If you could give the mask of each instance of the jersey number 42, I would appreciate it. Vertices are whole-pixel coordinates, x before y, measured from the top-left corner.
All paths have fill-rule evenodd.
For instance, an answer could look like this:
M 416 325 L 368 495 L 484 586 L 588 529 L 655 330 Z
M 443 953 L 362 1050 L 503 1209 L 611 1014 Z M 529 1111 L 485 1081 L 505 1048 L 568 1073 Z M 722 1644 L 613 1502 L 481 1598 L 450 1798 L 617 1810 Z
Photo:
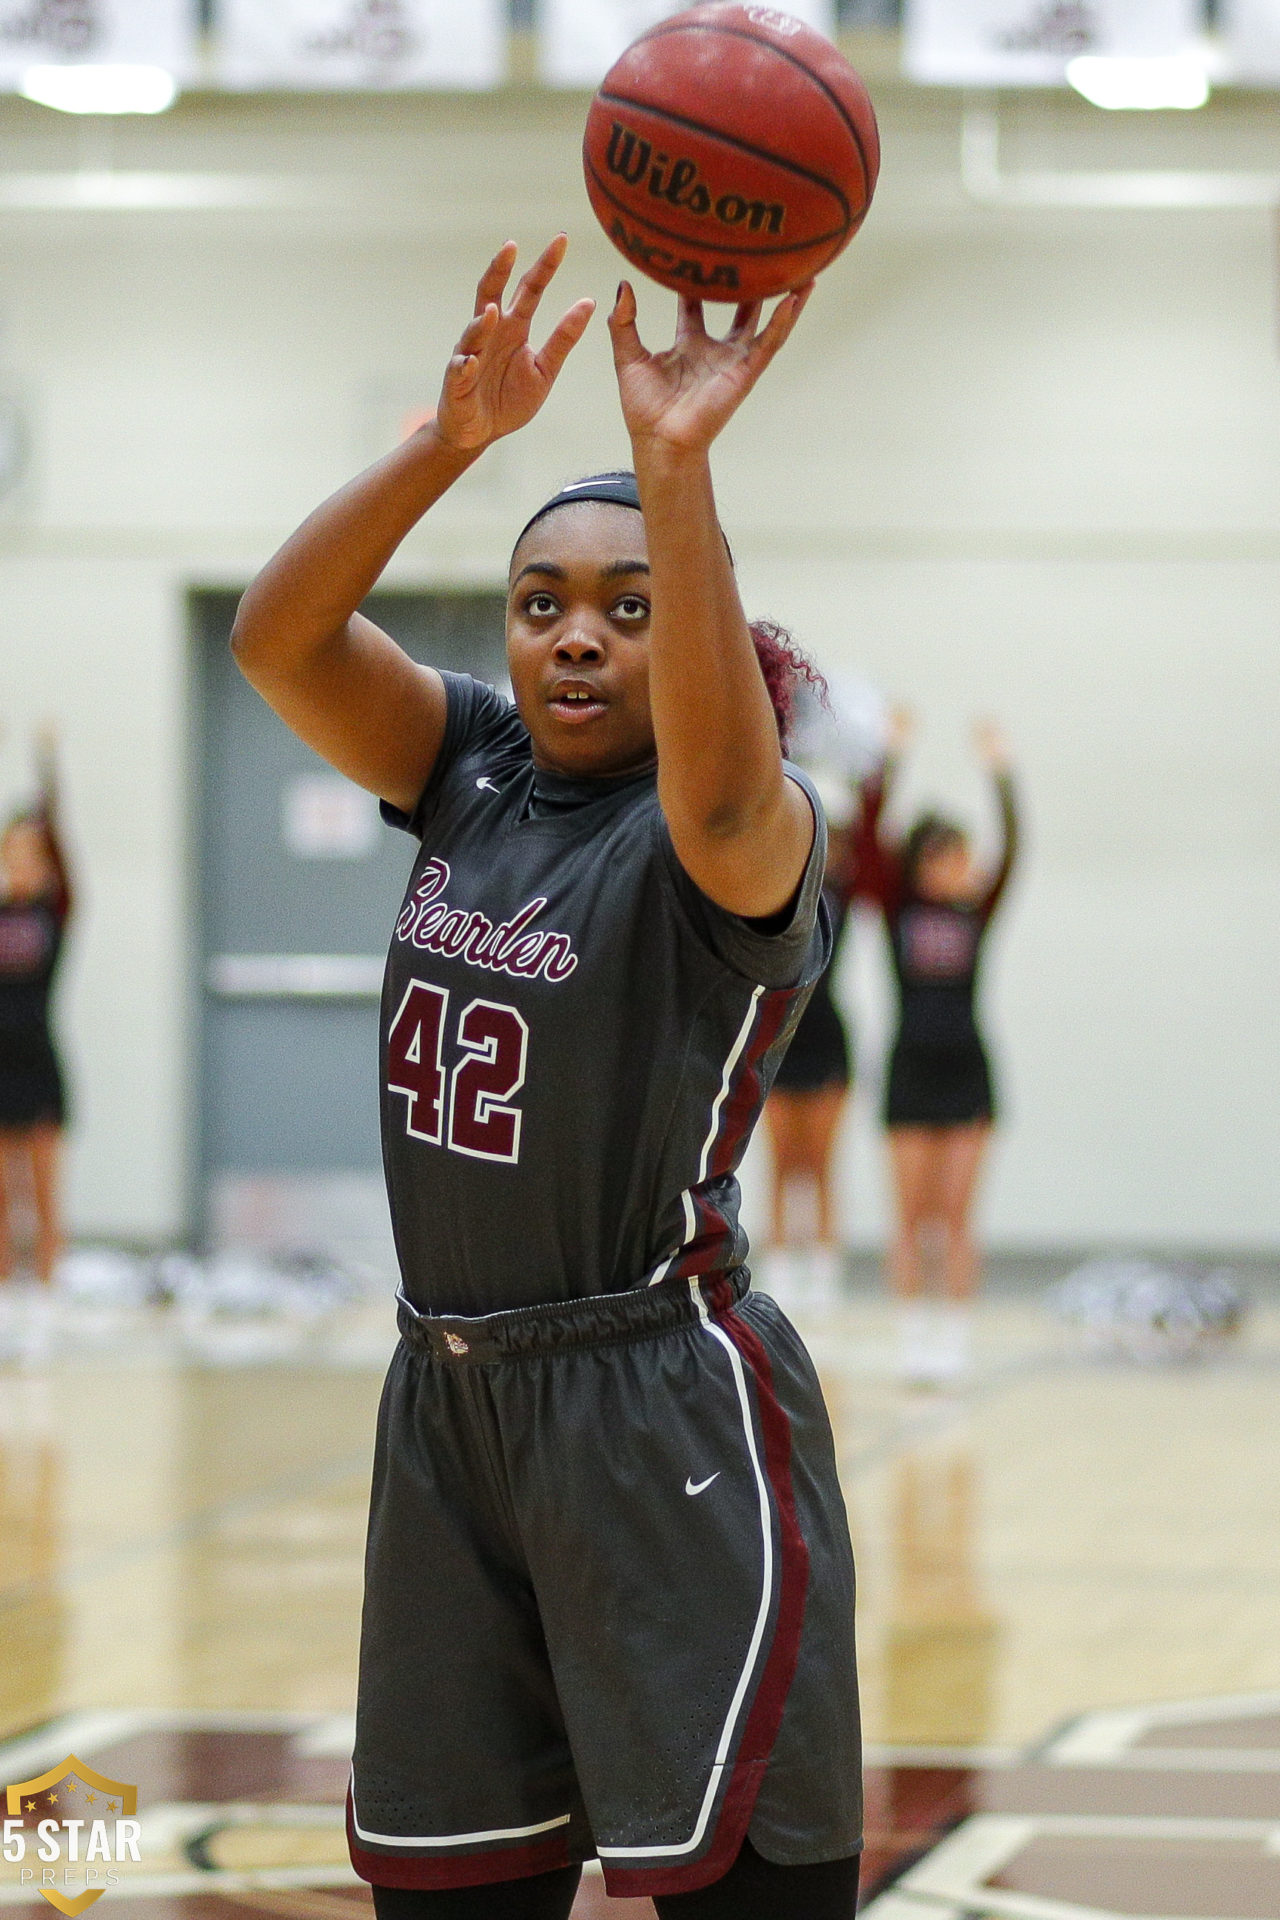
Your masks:
M 416 979 L 409 983 L 388 1033 L 388 1090 L 407 1099 L 406 1128 L 409 1137 L 487 1161 L 518 1162 L 522 1115 L 511 1099 L 524 1085 L 529 1030 L 521 1014 L 513 1007 L 476 997 L 464 1008 L 457 1022 L 456 1041 L 460 1054 L 450 1071 L 444 1064 L 444 1042 L 450 999 L 448 990 Z

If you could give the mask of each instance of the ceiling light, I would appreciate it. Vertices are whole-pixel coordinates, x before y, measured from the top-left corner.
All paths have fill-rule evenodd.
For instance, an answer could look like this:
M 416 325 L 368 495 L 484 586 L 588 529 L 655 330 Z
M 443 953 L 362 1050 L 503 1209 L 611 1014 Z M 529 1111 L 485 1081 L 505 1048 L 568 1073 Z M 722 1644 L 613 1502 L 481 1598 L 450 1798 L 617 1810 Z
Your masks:
M 19 90 L 26 98 L 62 111 L 81 114 L 158 114 L 171 106 L 179 90 L 171 73 L 157 66 L 99 64 L 33 66 L 23 73 Z
M 1160 58 L 1132 58 L 1081 56 L 1068 63 L 1066 71 L 1068 82 L 1091 103 L 1108 110 L 1196 109 L 1203 106 L 1209 98 L 1209 84 L 1203 62 L 1191 54 Z

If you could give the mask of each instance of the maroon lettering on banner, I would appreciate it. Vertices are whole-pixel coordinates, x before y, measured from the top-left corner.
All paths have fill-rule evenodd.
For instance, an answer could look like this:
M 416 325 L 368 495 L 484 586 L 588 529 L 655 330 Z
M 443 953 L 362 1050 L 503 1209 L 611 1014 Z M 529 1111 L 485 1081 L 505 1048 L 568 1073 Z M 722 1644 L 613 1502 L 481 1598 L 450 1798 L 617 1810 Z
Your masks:
M 450 958 L 460 958 L 474 967 L 528 979 L 542 976 L 552 984 L 564 981 L 577 969 L 578 961 L 569 935 L 548 930 L 526 931 L 548 904 L 544 895 L 527 902 L 512 918 L 496 926 L 481 912 L 451 907 L 443 895 L 452 875 L 448 862 L 434 856 L 427 864 L 395 924 L 397 941 Z

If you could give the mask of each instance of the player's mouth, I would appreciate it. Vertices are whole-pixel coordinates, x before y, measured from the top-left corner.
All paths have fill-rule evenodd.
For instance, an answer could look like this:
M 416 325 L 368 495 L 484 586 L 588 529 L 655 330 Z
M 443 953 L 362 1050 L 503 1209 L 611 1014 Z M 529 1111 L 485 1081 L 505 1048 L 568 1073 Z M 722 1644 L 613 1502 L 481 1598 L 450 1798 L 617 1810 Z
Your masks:
M 557 683 L 553 689 L 548 702 L 550 709 L 561 720 L 571 725 L 582 724 L 604 713 L 607 705 L 591 682 L 566 680 Z

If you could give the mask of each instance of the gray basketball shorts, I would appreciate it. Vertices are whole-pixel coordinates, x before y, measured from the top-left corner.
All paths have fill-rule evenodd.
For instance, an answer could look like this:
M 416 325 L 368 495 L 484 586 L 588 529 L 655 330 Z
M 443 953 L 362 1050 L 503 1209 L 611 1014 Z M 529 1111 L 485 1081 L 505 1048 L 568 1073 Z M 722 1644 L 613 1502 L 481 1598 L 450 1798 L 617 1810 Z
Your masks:
M 439 1889 L 513 1880 L 599 1855 L 610 1895 L 642 1897 L 694 1890 L 726 1873 L 748 1834 L 761 1855 L 782 1865 L 848 1857 L 861 1843 L 860 1745 L 853 1628 L 854 1568 L 830 1429 L 815 1370 L 794 1328 L 742 1270 L 477 1318 L 423 1317 L 401 1302 L 401 1342 L 389 1369 L 379 1417 L 367 1558 L 356 1740 L 347 1824 L 355 1871 L 375 1885 Z

